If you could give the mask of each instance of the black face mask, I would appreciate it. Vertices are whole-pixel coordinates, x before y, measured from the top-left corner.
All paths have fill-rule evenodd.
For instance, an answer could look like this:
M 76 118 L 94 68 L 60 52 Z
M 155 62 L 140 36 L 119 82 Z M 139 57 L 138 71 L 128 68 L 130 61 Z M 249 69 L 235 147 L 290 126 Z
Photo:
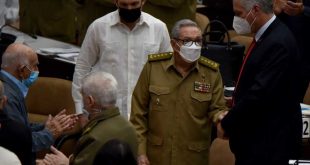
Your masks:
M 119 6 L 118 11 L 119 9 L 119 14 L 122 20 L 123 20 L 128 23 L 130 23 L 135 22 L 138 18 L 139 20 L 139 18 L 141 14 L 141 9 L 139 8 L 132 9 L 120 8 Z

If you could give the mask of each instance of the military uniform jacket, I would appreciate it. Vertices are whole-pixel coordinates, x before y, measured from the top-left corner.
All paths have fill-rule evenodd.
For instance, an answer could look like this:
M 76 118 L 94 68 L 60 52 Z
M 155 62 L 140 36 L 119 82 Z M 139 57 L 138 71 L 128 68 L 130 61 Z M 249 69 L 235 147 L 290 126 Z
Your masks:
M 118 108 L 113 108 L 106 110 L 102 111 L 100 115 L 91 120 L 83 129 L 82 137 L 79 140 L 76 148 L 74 153 L 70 158 L 70 164 L 77 165 L 89 165 L 93 164 L 93 162 L 98 150 L 108 141 L 112 139 L 118 139 L 129 144 L 135 156 L 137 152 L 137 137 L 134 129 L 130 123 L 120 115 Z
M 133 94 L 132 105 L 132 111 L 130 120 L 134 126 L 138 134 L 138 155 L 146 154 L 151 164 L 152 165 L 186 165 L 190 164 L 199 165 L 204 165 L 208 164 L 208 157 L 210 142 L 212 120 L 215 121 L 220 110 L 225 110 L 223 95 L 223 91 L 222 80 L 218 68 L 218 64 L 203 57 L 202 56 L 187 76 L 183 77 L 176 70 L 174 66 L 174 59 L 171 53 L 162 54 L 150 55 L 149 60 L 144 67 Z

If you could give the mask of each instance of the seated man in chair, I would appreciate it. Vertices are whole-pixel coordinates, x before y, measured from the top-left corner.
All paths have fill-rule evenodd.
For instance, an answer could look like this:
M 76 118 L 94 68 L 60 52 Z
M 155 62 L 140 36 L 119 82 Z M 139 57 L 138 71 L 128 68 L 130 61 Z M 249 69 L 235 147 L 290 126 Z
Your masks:
M 8 99 L 7 103 L 3 110 L 7 115 L 10 118 L 23 124 L 31 130 L 32 136 L 32 152 L 40 151 L 47 148 L 54 143 L 54 140 L 58 138 L 63 132 L 72 128 L 76 122 L 77 118 L 75 115 L 66 115 L 64 110 L 59 113 L 54 117 L 50 115 L 45 124 L 33 124 L 29 122 L 27 115 L 28 113 L 26 107 L 24 98 L 26 97 L 28 90 L 29 86 L 33 84 L 37 78 L 39 73 L 37 65 L 38 65 L 38 58 L 36 53 L 29 47 L 25 45 L 15 43 L 8 46 L 2 57 L 2 61 L 0 75 L 0 80 L 3 82 L 5 93 Z M 33 162 L 35 160 L 33 156 Z
M 82 84 L 82 90 L 83 102 L 89 120 L 83 129 L 82 137 L 79 140 L 74 152 L 70 157 L 70 164 L 79 165 L 89 165 L 93 164 L 96 155 L 100 148 L 108 141 L 112 139 L 117 139 L 129 144 L 130 147 L 135 157 L 137 153 L 137 139 L 135 130 L 127 120 L 120 115 L 119 109 L 115 106 L 117 98 L 117 83 L 115 79 L 111 74 L 103 72 L 94 72 L 85 78 Z M 52 154 L 47 154 L 43 160 L 37 161 L 37 164 L 60 165 L 58 164 L 69 165 L 69 159 L 62 153 L 55 148 L 51 147 Z

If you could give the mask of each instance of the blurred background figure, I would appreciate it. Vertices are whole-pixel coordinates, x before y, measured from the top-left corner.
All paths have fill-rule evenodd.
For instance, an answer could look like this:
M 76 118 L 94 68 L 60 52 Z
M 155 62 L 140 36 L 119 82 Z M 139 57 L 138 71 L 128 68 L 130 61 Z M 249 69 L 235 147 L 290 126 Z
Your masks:
M 182 19 L 190 19 L 195 22 L 196 4 L 197 0 L 147 0 L 143 8 L 143 11 L 150 14 L 166 23 L 167 26 L 169 31 L 171 31 L 174 24 L 178 21 Z
M 19 4 L 18 0 L 1 0 L 0 3 L 0 27 L 4 25 L 4 24 L 8 24 L 15 25 L 16 27 L 20 26 L 18 25 L 19 19 Z
M 118 139 L 112 139 L 107 142 L 98 150 L 97 154 L 93 163 L 93 165 L 137 165 L 137 161 L 136 160 L 135 155 L 131 149 L 128 143 L 126 143 Z
M 286 24 L 292 32 L 298 44 L 299 49 L 301 54 L 301 69 L 300 74 L 301 84 L 296 87 L 298 91 L 299 97 L 300 102 L 302 102 L 309 84 L 310 78 L 310 51 L 309 46 L 310 30 L 310 0 L 299 0 L 295 1 L 287 0 L 274 0 L 274 11 L 277 15 L 280 20 Z

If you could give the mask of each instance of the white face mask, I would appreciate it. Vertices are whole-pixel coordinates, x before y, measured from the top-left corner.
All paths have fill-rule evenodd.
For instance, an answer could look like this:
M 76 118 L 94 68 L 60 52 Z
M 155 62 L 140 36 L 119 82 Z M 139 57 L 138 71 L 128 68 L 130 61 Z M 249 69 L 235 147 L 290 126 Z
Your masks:
M 194 42 L 191 46 L 186 46 L 182 45 L 180 48 L 180 52 L 179 53 L 184 60 L 189 63 L 191 63 L 199 59 L 201 54 L 201 46 L 197 46 Z
M 253 21 L 250 25 L 246 19 L 251 12 L 253 10 L 250 10 L 250 11 L 245 18 L 237 17 L 239 16 L 234 16 L 233 23 L 233 27 L 235 31 L 239 34 L 247 34 L 251 33 L 251 27 L 255 21 L 256 20 L 256 16 Z

